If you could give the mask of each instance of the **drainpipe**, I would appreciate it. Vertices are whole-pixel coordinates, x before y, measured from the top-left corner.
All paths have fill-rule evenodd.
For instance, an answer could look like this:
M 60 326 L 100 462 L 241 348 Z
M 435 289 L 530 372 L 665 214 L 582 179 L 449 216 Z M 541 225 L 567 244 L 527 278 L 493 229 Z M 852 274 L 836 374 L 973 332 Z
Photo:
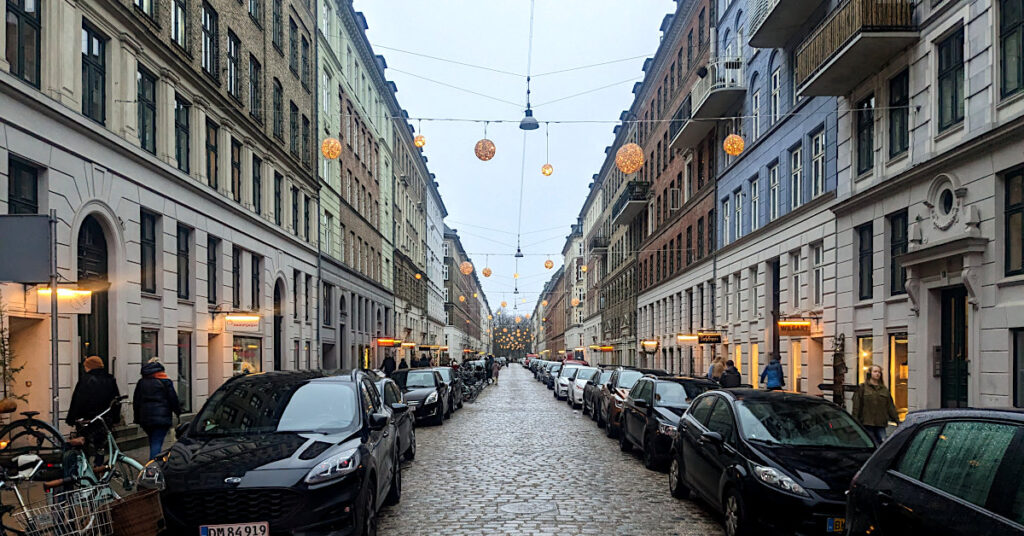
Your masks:
M 321 227 L 323 217 L 320 198 L 319 165 L 315 165 L 313 175 L 317 196 L 316 203 L 317 225 L 317 278 L 318 306 L 315 314 L 317 354 L 319 358 L 319 368 L 323 368 L 324 362 L 322 339 L 322 329 L 321 312 L 324 306 L 330 306 L 330 304 L 320 304 L 323 297 L 323 272 L 322 268 L 323 258 L 322 231 Z M 319 122 L 319 87 L 320 73 L 319 50 L 319 39 L 316 35 L 319 31 L 319 2 L 313 2 L 313 25 L 314 31 L 313 48 L 313 63 L 314 69 L 312 75 L 313 79 L 312 110 L 312 124 L 316 132 L 320 133 Z M 319 157 L 315 160 L 319 163 Z

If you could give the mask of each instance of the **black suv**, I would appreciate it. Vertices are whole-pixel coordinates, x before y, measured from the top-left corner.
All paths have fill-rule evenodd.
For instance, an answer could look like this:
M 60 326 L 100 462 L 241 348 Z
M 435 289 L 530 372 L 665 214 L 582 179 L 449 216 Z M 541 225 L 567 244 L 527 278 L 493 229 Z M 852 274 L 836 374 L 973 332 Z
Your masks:
M 369 373 L 358 371 L 285 371 L 235 376 L 215 391 L 193 421 L 179 426 L 177 443 L 155 462 L 167 482 L 162 501 L 171 534 L 207 533 L 203 527 L 219 527 L 224 534 L 299 534 L 376 533 L 376 514 L 380 505 L 397 503 L 401 495 L 401 470 L 393 416 L 408 409 L 404 404 L 385 406 Z
M 719 388 L 718 384 L 710 380 L 686 377 L 658 377 L 649 376 L 639 379 L 625 399 L 620 419 L 621 424 L 620 447 L 622 451 L 631 451 L 634 445 L 642 449 L 644 464 L 648 469 L 665 469 L 669 463 L 672 444 L 675 437 L 679 420 L 694 398 L 707 391 Z

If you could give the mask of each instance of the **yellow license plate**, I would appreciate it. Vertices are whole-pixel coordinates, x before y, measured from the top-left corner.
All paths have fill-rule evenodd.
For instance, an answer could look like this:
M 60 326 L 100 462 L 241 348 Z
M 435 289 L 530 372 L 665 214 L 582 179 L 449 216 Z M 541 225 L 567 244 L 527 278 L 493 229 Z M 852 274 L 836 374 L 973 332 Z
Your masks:
M 841 533 L 845 531 L 845 518 L 828 518 L 827 523 L 827 532 L 834 533 Z

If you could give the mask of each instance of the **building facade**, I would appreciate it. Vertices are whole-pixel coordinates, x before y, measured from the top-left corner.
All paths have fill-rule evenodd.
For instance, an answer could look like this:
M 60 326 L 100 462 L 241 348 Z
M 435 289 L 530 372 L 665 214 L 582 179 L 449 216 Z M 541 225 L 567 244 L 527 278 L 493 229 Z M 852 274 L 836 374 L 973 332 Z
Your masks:
M 565 349 L 581 357 L 585 354 L 584 326 L 586 290 L 585 277 L 589 268 L 585 263 L 582 227 L 582 222 L 571 225 L 571 233 L 567 237 L 562 251 L 564 272 L 562 290 L 565 296 L 564 300 L 566 304 L 565 309 L 564 332 Z
M 481 306 L 486 304 L 486 299 L 482 300 L 483 292 L 477 278 L 475 265 L 469 274 L 464 274 L 459 270 L 463 263 L 472 263 L 465 251 L 456 230 L 445 227 L 443 253 L 445 261 L 443 271 L 446 319 L 445 340 L 442 348 L 447 348 L 448 357 L 461 361 L 464 355 L 473 355 L 486 349 L 482 344 L 481 333 L 488 314 L 480 312 Z

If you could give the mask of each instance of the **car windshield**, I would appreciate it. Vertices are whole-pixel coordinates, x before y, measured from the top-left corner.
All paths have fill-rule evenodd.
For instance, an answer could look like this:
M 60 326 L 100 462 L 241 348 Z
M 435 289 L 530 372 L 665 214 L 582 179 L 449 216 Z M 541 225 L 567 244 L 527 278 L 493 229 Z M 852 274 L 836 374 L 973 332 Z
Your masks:
M 564 377 L 571 379 L 573 378 L 575 374 L 579 369 L 579 367 L 568 366 L 561 369 L 559 376 Z
M 631 389 L 634 385 L 643 375 L 640 371 L 632 370 L 622 370 L 619 374 L 617 387 L 623 389 Z
M 354 430 L 359 424 L 359 405 L 353 385 L 339 382 L 306 382 L 290 384 L 253 381 L 217 389 L 196 419 L 195 431 L 199 435 L 221 436 L 250 435 L 287 432 L 338 433 Z
M 452 378 L 452 370 L 448 368 L 439 368 L 435 369 L 441 374 L 443 380 L 447 383 L 451 382 Z
M 587 381 L 593 378 L 597 374 L 598 370 L 595 368 L 580 368 L 575 377 L 575 380 L 580 381 L 580 380 Z
M 602 371 L 598 381 L 597 383 L 600 384 L 606 384 L 608 381 L 612 373 L 611 371 Z
M 422 371 L 411 371 L 404 373 L 395 373 L 392 378 L 402 389 L 414 389 L 435 387 L 435 377 L 433 371 L 424 370 Z
M 862 428 L 858 426 L 849 414 L 828 404 L 809 401 L 781 400 L 768 400 L 739 401 L 736 405 L 739 422 L 745 438 L 752 441 L 781 446 L 804 447 L 871 448 L 874 444 Z
M 680 408 L 688 406 L 690 402 L 696 395 L 689 392 L 686 385 L 674 382 L 657 382 L 655 390 L 654 403 L 658 406 L 675 407 Z

